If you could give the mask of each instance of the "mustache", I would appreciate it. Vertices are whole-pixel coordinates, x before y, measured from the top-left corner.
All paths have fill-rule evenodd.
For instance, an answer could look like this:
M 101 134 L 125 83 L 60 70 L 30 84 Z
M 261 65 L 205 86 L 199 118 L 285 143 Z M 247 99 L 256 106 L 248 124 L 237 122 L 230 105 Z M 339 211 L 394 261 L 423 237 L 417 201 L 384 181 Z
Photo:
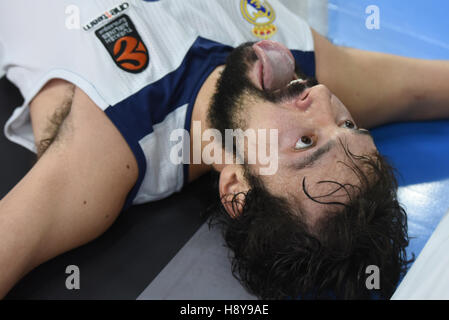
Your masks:
M 288 100 L 290 100 L 298 96 L 306 89 L 314 86 L 318 84 L 317 78 L 308 78 L 303 82 L 295 82 L 282 88 L 275 91 L 263 91 L 262 94 L 265 99 L 273 103 L 279 103 Z

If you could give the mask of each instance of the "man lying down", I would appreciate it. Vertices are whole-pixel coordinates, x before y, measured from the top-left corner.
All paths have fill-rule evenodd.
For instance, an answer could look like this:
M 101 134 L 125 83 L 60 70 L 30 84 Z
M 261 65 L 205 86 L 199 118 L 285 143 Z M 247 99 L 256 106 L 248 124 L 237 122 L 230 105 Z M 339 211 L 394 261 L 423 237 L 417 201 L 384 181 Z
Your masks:
M 212 219 L 222 224 L 225 239 L 233 254 L 233 271 L 249 291 L 261 298 L 331 297 L 344 298 L 368 298 L 373 294 L 365 286 L 367 265 L 377 265 L 381 273 L 379 297 L 389 298 L 407 267 L 405 249 L 408 243 L 406 214 L 396 198 L 397 185 L 391 166 L 379 153 L 367 129 L 390 122 L 434 119 L 449 116 L 449 64 L 444 61 L 427 61 L 338 47 L 319 35 L 277 1 L 202 1 L 198 0 L 126 1 L 17 1 L 0 3 L 0 71 L 19 87 L 25 99 L 24 105 L 17 109 L 6 124 L 5 132 L 8 138 L 37 153 L 38 161 L 30 171 L 0 202 L 0 296 L 4 296 L 22 276 L 43 262 L 99 237 L 127 206 L 161 199 L 182 189 L 183 185 L 211 170 L 218 172 L 217 206 Z M 225 143 L 230 131 L 245 134 L 244 144 Z M 66 16 L 68 6 L 73 14 L 79 13 L 79 28 Z M 230 141 L 240 141 L 242 134 L 235 134 Z M 187 133 L 179 141 L 179 131 Z

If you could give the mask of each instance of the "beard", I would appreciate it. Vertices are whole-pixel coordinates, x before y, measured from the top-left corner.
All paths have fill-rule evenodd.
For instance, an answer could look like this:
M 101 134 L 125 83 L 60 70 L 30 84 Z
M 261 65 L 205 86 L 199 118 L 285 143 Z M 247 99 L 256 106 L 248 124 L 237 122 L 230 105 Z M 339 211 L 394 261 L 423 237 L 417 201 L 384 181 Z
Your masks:
M 258 58 L 252 47 L 255 42 L 247 42 L 237 47 L 231 52 L 226 61 L 226 65 L 217 83 L 215 92 L 212 98 L 207 117 L 210 127 L 219 130 L 223 137 L 225 136 L 225 129 L 240 129 L 245 130 L 245 120 L 248 116 L 248 109 L 245 102 L 252 98 L 267 102 L 275 103 L 281 103 L 285 100 L 292 99 L 300 95 L 306 88 L 314 86 L 318 83 L 315 78 L 307 78 L 303 73 L 298 65 L 295 66 L 295 73 L 298 78 L 306 79 L 306 82 L 296 82 L 277 90 L 272 91 L 259 89 L 248 77 L 249 72 Z

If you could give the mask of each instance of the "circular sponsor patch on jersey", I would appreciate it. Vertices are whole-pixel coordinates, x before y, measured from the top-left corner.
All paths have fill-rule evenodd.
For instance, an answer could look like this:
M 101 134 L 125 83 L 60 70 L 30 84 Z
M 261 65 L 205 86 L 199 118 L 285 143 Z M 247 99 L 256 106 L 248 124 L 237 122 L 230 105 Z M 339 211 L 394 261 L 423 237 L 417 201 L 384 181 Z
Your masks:
M 122 15 L 94 32 L 103 44 L 109 53 L 116 65 L 123 70 L 132 73 L 139 73 L 146 69 L 150 61 L 148 50 L 128 15 Z

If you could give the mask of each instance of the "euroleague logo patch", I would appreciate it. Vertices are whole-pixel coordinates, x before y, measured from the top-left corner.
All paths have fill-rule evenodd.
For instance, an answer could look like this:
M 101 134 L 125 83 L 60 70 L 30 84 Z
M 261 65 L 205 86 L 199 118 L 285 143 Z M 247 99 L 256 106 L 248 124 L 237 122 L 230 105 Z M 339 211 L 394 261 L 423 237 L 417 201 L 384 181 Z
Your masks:
M 116 65 L 123 70 L 132 73 L 139 73 L 146 69 L 149 63 L 149 57 L 148 50 L 137 31 L 137 30 L 128 15 L 123 15 L 94 32 L 106 48 Z

